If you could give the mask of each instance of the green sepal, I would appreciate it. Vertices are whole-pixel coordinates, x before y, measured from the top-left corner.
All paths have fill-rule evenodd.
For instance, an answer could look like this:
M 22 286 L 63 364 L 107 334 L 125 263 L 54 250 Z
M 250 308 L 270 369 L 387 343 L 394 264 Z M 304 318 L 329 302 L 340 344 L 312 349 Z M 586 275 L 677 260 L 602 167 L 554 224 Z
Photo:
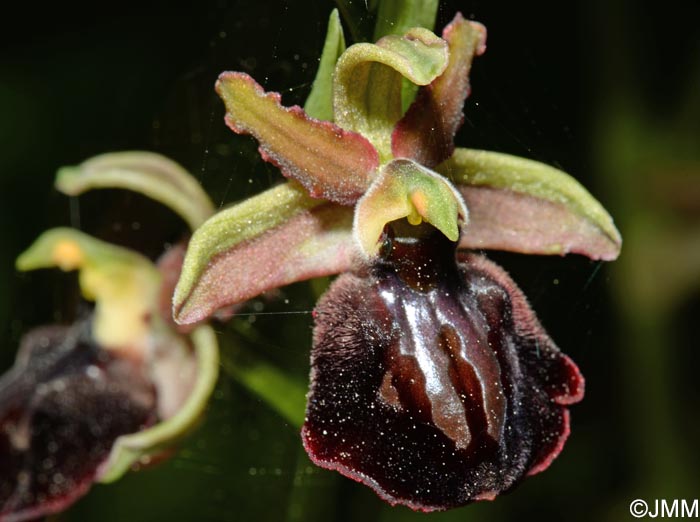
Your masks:
M 333 75 L 337 61 L 345 50 L 346 45 L 338 10 L 334 8 L 329 19 L 327 33 L 317 72 L 309 95 L 304 106 L 305 112 L 311 117 L 322 120 L 333 121 Z
M 119 478 L 136 464 L 145 461 L 165 450 L 185 436 L 196 426 L 204 411 L 216 384 L 219 368 L 219 352 L 215 333 L 211 327 L 201 324 L 190 335 L 194 348 L 197 366 L 197 378 L 187 399 L 175 415 L 144 431 L 119 437 L 112 448 L 109 459 L 105 465 L 98 481 L 109 484 Z
M 166 205 L 183 218 L 192 230 L 196 228 L 214 213 L 214 205 L 197 181 L 179 164 L 159 154 L 141 151 L 129 151 L 103 154 L 89 159 L 75 167 L 62 167 L 57 174 L 55 184 L 56 188 L 65 194 L 75 196 L 93 189 L 117 188 L 135 191 Z

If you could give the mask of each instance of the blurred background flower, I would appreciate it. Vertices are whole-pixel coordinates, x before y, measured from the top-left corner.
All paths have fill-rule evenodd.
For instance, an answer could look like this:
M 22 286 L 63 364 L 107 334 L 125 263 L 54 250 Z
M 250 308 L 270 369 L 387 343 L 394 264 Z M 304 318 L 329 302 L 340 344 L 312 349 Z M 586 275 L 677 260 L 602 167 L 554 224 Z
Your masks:
M 548 471 L 493 502 L 430 516 L 439 521 L 474 519 L 493 521 L 532 516 L 545 520 L 629 520 L 628 505 L 633 498 L 691 498 L 699 489 L 700 388 L 695 375 L 699 362 L 693 325 L 700 311 L 700 37 L 697 22 L 700 6 L 690 1 L 586 1 L 502 4 L 466 0 L 442 2 L 436 26 L 441 28 L 458 10 L 488 26 L 488 51 L 474 66 L 465 122 L 456 143 L 529 157 L 561 168 L 581 181 L 610 211 L 626 241 L 619 261 L 607 267 L 580 257 L 538 258 L 500 253 L 492 256 L 520 284 L 547 330 L 587 375 L 587 396 L 572 415 L 573 431 L 567 450 Z M 56 169 L 109 150 L 151 149 L 173 158 L 194 173 L 218 205 L 240 200 L 281 179 L 276 169 L 260 160 L 253 140 L 232 135 L 223 122 L 224 108 L 212 86 L 222 70 L 243 70 L 258 78 L 267 90 L 281 91 L 285 104 L 302 103 L 309 91 L 333 2 L 296 2 L 214 1 L 176 10 L 158 4 L 105 14 L 99 9 L 21 7 L 13 17 L 4 17 L 0 38 L 0 212 L 3 245 L 0 251 L 0 369 L 10 367 L 20 335 L 38 324 L 73 321 L 59 311 L 77 310 L 76 282 L 51 272 L 16 274 L 13 260 L 44 228 L 69 224 L 101 238 L 156 256 L 179 238 L 185 224 L 170 211 L 137 195 L 107 190 L 69 200 L 55 193 L 51 185 Z M 301 448 L 296 424 L 303 414 L 313 304 L 322 286 L 295 285 L 276 295 L 253 301 L 221 330 L 223 374 L 204 425 L 176 457 L 155 468 L 129 476 L 107 488 L 98 486 L 59 520 L 242 520 L 348 520 L 408 521 L 421 517 L 404 508 L 389 508 L 363 487 L 311 466 Z M 289 401 L 272 410 L 251 388 L 272 394 L 282 389 Z M 369 30 L 362 0 L 348 8 L 362 15 L 349 32 Z M 241 385 L 240 367 L 246 367 L 246 386 Z

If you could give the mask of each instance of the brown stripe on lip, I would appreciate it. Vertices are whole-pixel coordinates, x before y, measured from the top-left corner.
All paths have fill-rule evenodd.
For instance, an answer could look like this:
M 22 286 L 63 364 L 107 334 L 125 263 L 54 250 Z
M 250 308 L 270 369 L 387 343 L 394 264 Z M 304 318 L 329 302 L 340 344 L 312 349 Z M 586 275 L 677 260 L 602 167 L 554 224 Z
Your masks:
M 446 325 L 441 325 L 437 344 L 441 350 L 449 354 L 451 361 L 448 369 L 449 375 L 449 381 L 453 385 L 461 400 L 464 410 L 464 419 L 473 433 L 478 437 L 478 434 L 489 431 L 489 421 L 485 413 L 482 387 L 477 373 L 472 365 L 465 359 L 463 341 L 453 327 Z M 457 445 L 458 449 L 465 449 L 451 435 L 443 430 L 445 434 L 454 440 Z

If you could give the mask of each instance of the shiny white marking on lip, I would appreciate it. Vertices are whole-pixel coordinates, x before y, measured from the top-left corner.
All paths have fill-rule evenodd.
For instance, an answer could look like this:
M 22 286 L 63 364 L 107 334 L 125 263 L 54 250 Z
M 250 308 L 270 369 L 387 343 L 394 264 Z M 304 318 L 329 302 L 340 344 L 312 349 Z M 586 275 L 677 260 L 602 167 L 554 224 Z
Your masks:
M 425 339 L 420 327 L 421 321 L 429 321 L 426 310 L 417 308 L 413 303 L 404 303 L 407 319 L 415 345 L 415 352 L 411 354 L 405 352 L 402 345 L 402 355 L 411 355 L 417 359 L 420 368 L 425 375 L 426 390 L 429 396 L 433 396 L 440 393 L 441 386 L 439 386 L 439 373 L 437 368 L 429 354 L 428 346 L 426 346 Z
M 380 293 L 381 296 L 386 303 L 393 305 L 395 302 L 395 297 L 393 292 L 389 290 L 382 290 Z
M 404 302 L 404 308 L 411 333 L 414 349 L 413 353 L 408 353 L 402 345 L 401 353 L 415 358 L 424 377 L 425 391 L 432 408 L 432 419 L 436 426 L 449 438 L 453 440 L 458 448 L 463 449 L 467 447 L 471 439 L 471 432 L 466 420 L 466 411 L 454 387 L 444 382 L 444 377 L 440 372 L 440 368 L 448 368 L 450 364 L 446 354 L 441 351 L 435 346 L 426 342 L 426 336 L 422 330 L 421 324 L 430 324 L 433 320 L 430 308 L 412 303 Z M 437 342 L 436 338 L 430 336 L 430 341 Z

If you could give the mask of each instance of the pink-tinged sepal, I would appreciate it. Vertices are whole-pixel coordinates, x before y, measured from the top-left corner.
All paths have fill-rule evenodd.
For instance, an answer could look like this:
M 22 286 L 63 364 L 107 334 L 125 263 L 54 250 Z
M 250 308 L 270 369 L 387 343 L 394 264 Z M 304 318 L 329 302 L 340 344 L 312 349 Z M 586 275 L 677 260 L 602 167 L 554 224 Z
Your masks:
M 414 102 L 393 130 L 391 141 L 392 152 L 394 157 L 410 158 L 428 167 L 432 168 L 451 156 L 454 149 L 454 136 L 464 120 L 463 109 L 464 103 L 470 91 L 469 75 L 473 58 L 485 52 L 486 30 L 481 23 L 465 20 L 459 12 L 450 24 L 444 29 L 442 37 L 447 43 L 449 48 L 449 59 L 447 67 L 443 73 L 430 84 L 420 89 Z
M 424 511 L 442 510 L 493 497 L 515 486 L 526 476 L 542 470 L 557 456 L 570 430 L 566 405 L 581 399 L 584 383 L 575 365 L 561 353 L 541 327 L 519 289 L 502 269 L 480 256 L 469 254 L 456 261 L 454 246 L 443 235 L 429 231 L 420 238 L 387 235 L 380 260 L 361 271 L 340 276 L 316 307 L 310 395 L 302 435 L 307 452 L 316 464 L 337 471 L 374 489 L 386 501 Z
M 216 214 L 201 226 L 191 239 L 173 299 L 173 316 L 179 324 L 191 324 L 206 319 L 222 308 L 247 300 L 271 289 L 295 282 L 345 271 L 360 254 L 352 238 L 352 208 L 346 207 L 311 198 L 296 183 L 288 183 L 276 187 Z
M 104 350 L 91 339 L 90 322 L 81 322 L 71 327 L 51 326 L 36 329 L 24 336 L 14 368 L 0 379 L 0 477 L 0 519 L 18 521 L 35 519 L 63 510 L 88 491 L 94 481 L 100 477 L 102 465 L 107 461 L 115 441 L 122 435 L 139 431 L 157 420 L 156 390 L 145 375 L 141 362 L 124 356 L 129 350 Z
M 581 184 L 568 174 L 543 163 L 502 153 L 462 148 L 457 148 L 450 159 L 437 166 L 436 171 L 448 178 L 460 191 L 470 212 L 470 223 L 464 228 L 460 240 L 460 248 L 505 250 L 528 254 L 563 255 L 570 253 L 582 254 L 592 259 L 613 260 L 619 255 L 622 239 L 609 213 Z
M 215 88 L 227 107 L 226 123 L 235 133 L 250 134 L 260 142 L 260 152 L 262 157 L 279 168 L 284 175 L 301 183 L 314 198 L 321 198 L 345 205 L 353 204 L 364 192 L 369 185 L 373 173 L 380 163 L 378 153 L 369 141 L 358 133 L 346 130 L 330 122 L 312 119 L 298 106 L 282 107 L 280 94 L 267 92 L 247 74 L 236 72 L 225 72 L 220 75 Z

